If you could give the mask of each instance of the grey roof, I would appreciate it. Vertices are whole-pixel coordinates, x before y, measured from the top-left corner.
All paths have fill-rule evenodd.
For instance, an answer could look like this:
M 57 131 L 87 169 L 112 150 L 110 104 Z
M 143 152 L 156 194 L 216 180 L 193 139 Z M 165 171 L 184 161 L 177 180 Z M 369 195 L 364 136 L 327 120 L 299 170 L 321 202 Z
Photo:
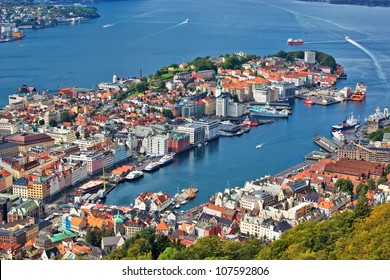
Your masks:
M 274 227 L 274 231 L 277 232 L 283 232 L 287 230 L 292 228 L 292 226 L 284 220 L 280 222 Z
M 215 218 L 220 226 L 225 226 L 230 227 L 232 223 L 232 221 L 219 217 L 210 215 L 205 213 L 202 213 L 200 217 L 199 216 L 199 221 L 209 222 L 212 218 Z
M 18 179 L 14 182 L 14 185 L 25 186 L 27 187 L 28 185 L 28 180 L 26 178 L 22 177 Z
M 122 237 L 123 236 L 113 236 L 111 237 L 103 237 L 102 240 L 102 244 L 105 246 L 117 246 L 118 243 Z

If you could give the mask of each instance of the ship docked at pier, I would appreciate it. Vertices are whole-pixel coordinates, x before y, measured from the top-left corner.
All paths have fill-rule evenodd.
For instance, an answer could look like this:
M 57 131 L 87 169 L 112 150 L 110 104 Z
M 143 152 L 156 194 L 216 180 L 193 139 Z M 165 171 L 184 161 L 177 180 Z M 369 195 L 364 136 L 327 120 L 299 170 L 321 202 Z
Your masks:
M 134 180 L 138 178 L 140 178 L 144 176 L 144 172 L 137 170 L 135 171 L 131 171 L 125 178 L 128 180 Z
M 164 166 L 168 164 L 173 162 L 174 161 L 174 157 L 175 153 L 165 154 L 157 163 L 161 166 Z
M 355 90 L 353 94 L 350 99 L 352 101 L 363 101 L 365 99 L 366 95 L 367 86 L 364 83 L 360 82 L 362 83 L 357 83 Z
M 359 124 L 360 126 L 360 121 L 354 117 L 353 113 L 351 113 L 351 116 L 347 119 L 341 123 L 336 125 L 332 125 L 332 131 L 342 131 L 351 129 L 356 128 Z
M 267 104 L 263 106 L 252 106 L 248 108 L 250 113 L 255 116 L 266 117 L 286 118 L 288 117 L 289 113 L 288 109 L 285 108 L 281 110 L 277 110 L 276 108 L 271 106 L 268 104 Z
M 304 41 L 303 39 L 296 39 L 290 38 L 287 40 L 287 44 L 290 45 L 301 45 L 305 42 Z

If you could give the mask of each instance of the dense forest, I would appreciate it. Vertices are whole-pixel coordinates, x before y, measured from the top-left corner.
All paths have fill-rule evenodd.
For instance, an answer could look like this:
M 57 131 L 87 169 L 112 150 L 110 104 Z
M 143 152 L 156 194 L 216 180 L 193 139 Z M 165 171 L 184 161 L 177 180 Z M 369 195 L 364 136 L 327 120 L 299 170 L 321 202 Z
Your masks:
M 225 260 L 256 259 L 300 260 L 313 259 L 324 259 L 335 260 L 339 259 L 352 260 L 363 260 L 390 259 L 390 203 L 377 206 L 371 212 L 366 198 L 362 197 L 358 201 L 354 211 L 346 211 L 326 221 L 312 222 L 305 222 L 286 232 L 278 240 L 266 245 L 262 240 L 250 239 L 242 243 L 234 241 L 221 241 L 217 236 L 200 238 L 193 247 L 185 247 L 178 242 L 172 243 L 166 236 L 156 234 L 154 230 L 149 228 L 144 229 L 126 241 L 122 248 L 112 251 L 105 259 L 128 259 L 149 260 L 153 259 L 166 260 L 206 260 L 216 259 Z
M 380 6 L 389 7 L 390 5 L 390 0 L 301 0 L 299 1 L 314 2 L 328 2 L 331 4 L 341 4 L 356 5 L 375 6 Z

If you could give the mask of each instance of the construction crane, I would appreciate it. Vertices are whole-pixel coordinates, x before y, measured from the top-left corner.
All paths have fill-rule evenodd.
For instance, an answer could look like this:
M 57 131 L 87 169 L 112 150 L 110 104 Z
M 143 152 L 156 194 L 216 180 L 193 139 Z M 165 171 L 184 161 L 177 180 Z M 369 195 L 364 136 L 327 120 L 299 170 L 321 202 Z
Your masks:
M 356 152 L 356 160 L 360 160 L 361 159 L 360 154 L 361 150 L 364 150 L 372 154 L 377 155 L 378 155 L 377 153 L 373 151 L 368 148 L 356 143 L 352 143 L 357 147 Z

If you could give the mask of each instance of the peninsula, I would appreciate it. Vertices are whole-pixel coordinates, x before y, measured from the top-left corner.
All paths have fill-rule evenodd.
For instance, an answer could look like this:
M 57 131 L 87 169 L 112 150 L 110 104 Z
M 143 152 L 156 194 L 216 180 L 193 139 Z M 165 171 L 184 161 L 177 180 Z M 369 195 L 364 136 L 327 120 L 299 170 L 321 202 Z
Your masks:
M 57 26 L 58 24 L 71 23 L 87 20 L 99 17 L 95 7 L 77 5 L 43 4 L 12 4 L 7 2 L 5 3 L 0 3 L 0 42 L 8 42 L 18 40 L 24 38 L 24 33 L 20 30 L 25 29 L 38 29 Z
M 348 100 L 348 91 L 339 92 L 332 89 L 345 70 L 331 56 L 317 51 L 295 52 L 279 52 L 275 55 L 262 57 L 241 52 L 213 57 L 198 57 L 191 61 L 162 67 L 153 75 L 127 78 L 114 75 L 111 82 L 101 82 L 96 89 L 66 87 L 43 91 L 27 85 L 19 86 L 18 92 L 9 96 L 9 104 L 0 111 L 0 192 L 0 201 L 2 208 L 0 235 L 0 257 L 11 259 L 191 259 L 221 258 L 238 259 L 271 258 L 330 259 L 357 257 L 363 259 L 388 258 L 388 251 L 377 250 L 377 241 L 359 254 L 353 254 L 362 232 L 355 224 L 363 229 L 373 227 L 380 233 L 384 232 L 381 223 L 374 223 L 373 219 L 384 220 L 389 208 L 388 204 L 379 206 L 390 200 L 389 184 L 390 174 L 390 125 L 388 108 L 367 117 L 367 128 L 357 124 L 342 126 L 345 139 L 336 143 L 322 138 L 316 141 L 326 149 L 333 148 L 330 153 L 319 151 L 310 155 L 310 160 L 276 174 L 248 181 L 242 185 L 217 191 L 209 201 L 202 201 L 190 210 L 181 210 L 190 199 L 196 199 L 197 193 L 211 191 L 203 186 L 191 186 L 176 192 L 140 189 L 134 200 L 122 205 L 108 205 L 108 197 L 125 180 L 145 180 L 142 171 L 150 172 L 148 177 L 161 168 L 170 168 L 169 163 L 184 164 L 174 157 L 191 149 L 200 150 L 220 143 L 247 133 L 261 124 L 276 125 L 271 119 L 281 117 L 289 118 L 292 113 L 294 99 L 313 90 L 317 97 L 322 89 L 327 100 L 341 98 L 343 103 Z M 267 112 L 267 123 L 258 118 L 258 112 Z M 348 244 L 348 251 L 343 251 L 343 244 Z M 377 240 L 378 236 L 370 235 L 370 240 Z M 263 149 L 261 144 L 252 150 Z

